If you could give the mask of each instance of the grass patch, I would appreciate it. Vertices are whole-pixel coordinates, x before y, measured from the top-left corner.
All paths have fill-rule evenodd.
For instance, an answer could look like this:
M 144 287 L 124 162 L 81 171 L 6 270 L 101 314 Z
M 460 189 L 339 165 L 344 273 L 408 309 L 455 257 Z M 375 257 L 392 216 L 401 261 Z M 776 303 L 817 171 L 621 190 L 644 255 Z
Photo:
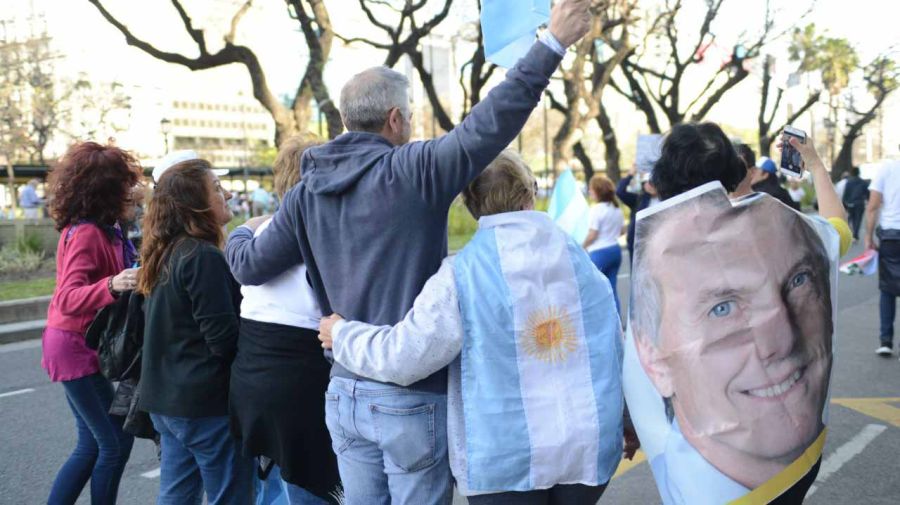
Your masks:
M 13 281 L 0 283 L 0 301 L 4 301 L 51 295 L 55 287 L 56 283 L 55 277 L 45 277 L 19 281 Z
M 458 251 L 464 247 L 469 241 L 477 230 L 478 224 L 465 207 L 461 198 L 457 198 L 451 206 L 448 219 L 448 247 L 450 252 Z M 538 199 L 535 206 L 535 210 L 542 211 L 546 211 L 549 204 L 549 199 Z

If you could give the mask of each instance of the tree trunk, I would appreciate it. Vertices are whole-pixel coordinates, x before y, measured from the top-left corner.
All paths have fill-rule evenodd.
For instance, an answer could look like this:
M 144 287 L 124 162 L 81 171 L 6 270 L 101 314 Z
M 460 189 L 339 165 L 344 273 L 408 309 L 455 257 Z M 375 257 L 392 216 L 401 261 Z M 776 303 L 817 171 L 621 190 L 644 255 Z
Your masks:
M 580 162 L 582 164 L 585 178 L 585 184 L 588 185 L 595 172 L 592 161 L 581 142 L 579 141 L 572 146 L 572 150 L 573 154 Z
M 603 141 L 605 148 L 606 175 L 615 182 L 619 181 L 621 176 L 620 153 L 617 142 L 617 136 L 605 108 L 601 107 L 600 111 L 596 119 L 601 129 Z
M 17 195 L 16 188 L 14 170 L 10 159 L 7 155 L 6 160 L 6 169 L 7 173 L 9 190 L 11 198 L 10 201 L 12 211 L 14 217 L 16 212 L 18 203 L 17 202 Z

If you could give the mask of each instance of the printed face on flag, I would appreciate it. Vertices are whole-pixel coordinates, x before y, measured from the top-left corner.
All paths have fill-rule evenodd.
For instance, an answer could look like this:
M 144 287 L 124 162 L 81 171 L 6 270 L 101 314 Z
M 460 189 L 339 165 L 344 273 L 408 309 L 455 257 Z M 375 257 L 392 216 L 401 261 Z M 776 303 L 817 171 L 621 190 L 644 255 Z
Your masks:
M 823 417 L 831 368 L 833 329 L 829 257 L 821 238 L 806 219 L 770 197 L 759 197 L 733 205 L 722 191 L 707 192 L 639 220 L 635 270 L 632 327 L 639 363 L 668 409 L 685 440 L 718 471 L 748 489 L 756 488 L 789 466 L 815 441 L 824 428 Z

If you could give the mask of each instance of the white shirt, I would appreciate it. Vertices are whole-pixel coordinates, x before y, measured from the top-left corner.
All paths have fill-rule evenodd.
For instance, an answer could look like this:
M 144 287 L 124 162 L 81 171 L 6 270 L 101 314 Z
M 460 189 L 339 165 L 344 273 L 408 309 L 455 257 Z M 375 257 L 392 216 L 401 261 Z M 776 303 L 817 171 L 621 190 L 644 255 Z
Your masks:
M 792 200 L 799 203 L 805 195 L 805 190 L 801 187 L 794 189 L 788 189 L 788 192 Z
M 321 310 L 315 298 L 314 293 L 306 278 L 307 268 L 301 263 L 284 272 L 279 276 L 260 286 L 242 286 L 241 291 L 243 298 L 241 305 L 241 317 L 260 322 L 274 323 L 303 328 L 317 330 L 321 316 Z M 271 219 L 262 224 L 253 235 L 258 236 L 271 224 Z
M 843 199 L 843 195 L 846 188 L 847 180 L 847 178 L 843 178 L 835 184 L 835 190 L 838 195 L 839 199 Z
M 589 225 L 590 230 L 597 231 L 597 238 L 587 247 L 587 251 L 591 252 L 618 244 L 618 239 L 621 234 L 624 223 L 624 217 L 622 212 L 616 205 L 606 202 L 593 205 L 590 210 Z
M 869 189 L 880 192 L 883 197 L 883 203 L 880 215 L 880 224 L 883 229 L 900 229 L 900 161 L 886 161 L 873 179 Z
M 726 476 L 707 461 L 683 436 L 677 422 L 673 422 L 666 444 L 665 451 L 652 459 L 650 464 L 664 505 L 716 505 L 730 502 L 748 494 L 750 490 Z

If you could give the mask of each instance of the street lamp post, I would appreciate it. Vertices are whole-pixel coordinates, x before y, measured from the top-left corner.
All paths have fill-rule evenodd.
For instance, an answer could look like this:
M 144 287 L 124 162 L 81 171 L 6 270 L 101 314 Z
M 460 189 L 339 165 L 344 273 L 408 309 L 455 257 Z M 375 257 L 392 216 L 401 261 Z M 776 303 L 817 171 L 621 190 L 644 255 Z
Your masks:
M 165 154 L 169 154 L 169 135 L 171 131 L 172 127 L 171 121 L 167 118 L 163 118 L 160 122 L 160 130 L 164 137 Z

